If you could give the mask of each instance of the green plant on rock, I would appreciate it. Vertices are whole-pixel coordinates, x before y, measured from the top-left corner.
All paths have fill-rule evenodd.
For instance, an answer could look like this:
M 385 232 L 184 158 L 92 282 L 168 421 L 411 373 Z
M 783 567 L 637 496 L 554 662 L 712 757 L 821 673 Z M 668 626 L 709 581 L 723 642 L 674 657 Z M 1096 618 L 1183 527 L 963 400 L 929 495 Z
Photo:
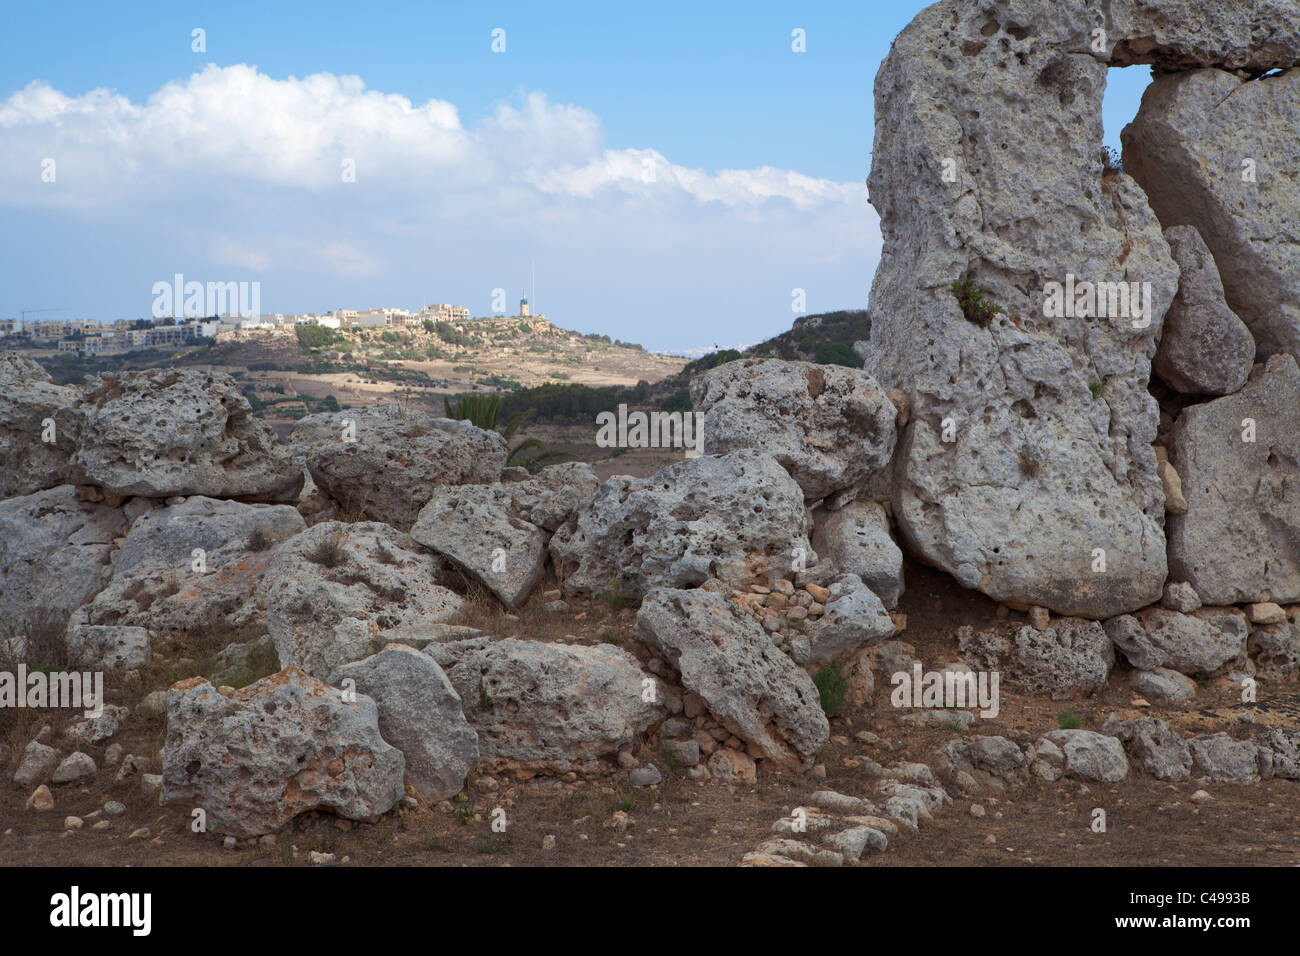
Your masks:
M 523 424 L 536 414 L 536 408 L 530 408 L 513 416 L 503 426 L 498 423 L 503 399 L 498 395 L 460 395 L 454 403 L 444 395 L 444 407 L 448 418 L 467 420 L 478 428 L 498 431 L 509 445 Z M 545 465 L 573 459 L 568 453 L 548 449 L 542 441 L 534 436 L 522 440 L 509 450 L 506 465 L 512 467 L 522 467 L 533 473 Z
M 981 327 L 988 327 L 994 316 L 1002 311 L 1001 307 L 994 305 L 985 298 L 982 292 L 976 289 L 969 273 L 964 273 L 962 277 L 952 283 L 950 289 L 967 320 Z

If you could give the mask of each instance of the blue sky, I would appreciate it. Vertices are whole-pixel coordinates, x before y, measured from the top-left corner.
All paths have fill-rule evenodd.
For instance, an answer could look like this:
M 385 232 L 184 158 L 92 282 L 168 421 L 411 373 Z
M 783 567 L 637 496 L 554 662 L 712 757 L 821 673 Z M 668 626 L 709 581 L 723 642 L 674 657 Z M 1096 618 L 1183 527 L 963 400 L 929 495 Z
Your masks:
M 790 326 L 792 289 L 804 288 L 809 311 L 864 306 L 880 248 L 876 217 L 864 200 L 873 129 L 871 88 L 878 64 L 921 3 L 527 4 L 356 4 L 325 1 L 307 5 L 227 4 L 11 5 L 0 50 L 0 202 L 7 228 L 0 230 L 0 317 L 51 305 L 100 320 L 148 315 L 153 284 L 178 272 L 198 281 L 260 281 L 263 310 L 286 312 L 450 301 L 486 315 L 494 288 L 507 288 L 512 306 L 536 262 L 538 306 L 558 324 L 667 349 L 754 342 Z M 1112 71 L 1105 116 L 1108 143 L 1136 111 L 1147 70 Z M 793 29 L 805 30 L 807 53 L 791 52 Z M 55 159 L 55 183 L 41 182 L 42 161 Z M 204 29 L 206 51 L 192 51 L 192 29 Z M 505 30 L 505 53 L 491 51 L 495 28 Z M 342 181 L 348 159 L 356 166 L 355 182 Z

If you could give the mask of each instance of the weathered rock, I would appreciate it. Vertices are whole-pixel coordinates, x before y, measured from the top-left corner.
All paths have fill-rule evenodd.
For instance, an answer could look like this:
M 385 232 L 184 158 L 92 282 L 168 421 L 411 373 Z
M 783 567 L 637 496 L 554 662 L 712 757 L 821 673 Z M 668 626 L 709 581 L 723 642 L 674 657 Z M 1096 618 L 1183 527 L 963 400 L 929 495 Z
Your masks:
M 664 688 L 641 668 L 628 652 L 609 644 L 588 646 L 505 639 L 478 638 L 459 642 L 428 645 L 425 650 L 445 671 L 460 695 L 465 715 L 478 733 L 482 769 L 532 769 L 559 773 L 596 770 L 599 758 L 612 755 L 665 714 Z
M 1265 733 L 1265 742 L 1272 752 L 1272 767 L 1274 776 L 1290 780 L 1300 780 L 1300 731 L 1271 728 Z
M 54 423 L 56 411 L 76 403 L 78 389 L 54 384 L 47 373 L 35 362 L 7 351 L 0 353 L 0 499 L 23 496 L 75 481 L 75 474 L 70 465 L 71 448 Z
M 200 677 L 175 684 L 168 692 L 167 733 L 162 752 L 163 803 L 181 801 L 205 809 L 209 831 L 243 837 L 275 832 L 300 813 L 325 809 L 348 819 L 374 822 L 403 796 L 403 754 L 382 740 L 375 701 L 359 693 L 351 703 L 339 692 L 293 668 L 289 668 L 225 696 Z
M 373 699 L 377 708 L 379 729 L 383 739 L 401 751 L 405 759 L 405 777 L 422 799 L 436 801 L 447 799 L 462 791 L 467 773 L 479 759 L 478 736 L 463 714 L 460 697 L 441 668 L 431 657 L 405 645 L 390 644 L 377 654 L 363 660 L 333 669 L 326 682 L 339 688 L 344 680 L 351 679 L 355 690 Z
M 419 414 L 395 403 L 307 416 L 294 425 L 289 445 L 304 458 L 317 487 L 339 503 L 345 512 L 389 523 L 403 531 L 410 528 L 422 507 L 439 486 L 490 483 L 499 479 L 506 460 L 505 441 L 498 432 L 481 430 L 470 423 Z
M 824 837 L 824 841 L 830 849 L 841 854 L 844 858 L 856 862 L 867 848 L 883 853 L 888 847 L 888 839 L 885 834 L 873 828 L 865 826 L 855 826 Z
M 1074 729 L 1050 731 L 1044 738 L 1059 746 L 1064 756 L 1064 771 L 1066 775 L 1088 780 L 1114 783 L 1124 779 L 1128 772 L 1128 765 L 1123 746 L 1117 738 L 1092 731 Z
M 1171 610 L 1186 614 L 1192 613 L 1202 607 L 1202 603 L 1194 588 L 1185 582 L 1170 582 L 1165 587 L 1161 601 L 1162 606 Z
M 1135 669 L 1130 680 L 1131 686 L 1136 693 L 1158 703 L 1176 703 L 1192 699 L 1195 695 L 1196 685 L 1192 680 L 1176 670 L 1161 667 L 1148 671 Z
M 104 706 L 99 716 L 82 719 L 68 726 L 65 732 L 66 738 L 74 743 L 80 750 L 109 739 L 118 733 L 129 712 L 127 708 L 117 705 L 109 704 Z
M 723 747 L 715 751 L 706 764 L 711 776 L 726 785 L 754 785 L 757 781 L 757 767 L 754 759 L 744 752 Z
M 1215 68 L 1157 77 L 1145 91 L 1137 117 L 1122 133 L 1125 167 L 1143 188 L 1164 226 L 1194 225 L 1213 255 L 1222 279 L 1227 304 L 1253 332 L 1261 358 L 1285 352 L 1300 357 L 1300 238 L 1293 227 L 1300 216 L 1300 186 L 1294 173 L 1298 161 L 1293 119 L 1300 111 L 1300 72 L 1246 79 Z M 1289 29 L 1279 20 L 1258 34 L 1285 37 Z M 1265 15 L 1296 17 L 1293 5 L 1285 15 L 1275 8 Z M 1251 130 L 1248 144 L 1241 139 L 1241 130 Z
M 567 593 L 596 593 L 631 576 L 635 587 L 692 587 L 712 577 L 736 583 L 759 575 L 783 577 L 792 569 L 810 565 L 816 559 L 806 535 L 807 517 L 801 490 L 772 457 L 746 450 L 723 456 L 703 456 L 678 462 L 645 479 L 615 477 L 601 484 L 598 490 L 552 538 L 549 551 Z
M 979 771 L 1001 780 L 1012 783 L 1022 783 L 1027 779 L 1028 765 L 1024 754 L 1016 743 L 1001 736 L 976 736 L 971 738 L 957 738 L 949 741 L 936 751 L 937 764 L 948 774 Z
M 13 777 L 13 782 L 25 788 L 42 782 L 49 778 L 59 763 L 58 750 L 34 740 L 27 744 L 19 765 Z
M 461 598 L 438 583 L 439 559 L 417 552 L 413 540 L 382 522 L 325 522 L 312 527 L 283 545 L 271 560 L 258 586 L 257 599 L 266 609 L 266 623 L 282 665 L 298 667 L 314 677 L 328 674 L 333 668 L 368 656 L 390 641 L 406 643 L 405 634 L 418 631 L 426 624 L 444 621 L 459 612 Z
M 1188 504 L 1187 514 L 1170 516 L 1168 524 L 1170 571 L 1174 578 L 1189 582 L 1205 603 L 1215 605 L 1260 601 L 1300 602 L 1300 371 L 1290 354 L 1270 358 L 1239 393 L 1185 409 L 1174 424 L 1170 449 L 1172 459 L 1181 475 Z
M 1103 176 L 1101 106 L 1109 64 L 1254 59 L 1251 29 L 1267 30 L 1257 12 L 1220 15 L 1224 34 L 1193 32 L 1167 10 L 1124 6 L 1106 18 L 1104 44 L 1093 54 L 1095 8 L 1079 0 L 974 4 L 943 0 L 924 9 L 897 38 L 875 82 L 877 133 L 869 182 L 871 202 L 880 210 L 884 247 L 871 292 L 871 340 L 858 346 L 868 370 L 884 388 L 902 388 L 911 406 L 895 457 L 893 511 L 902 539 L 922 557 L 997 600 L 1101 619 L 1157 601 L 1166 575 L 1162 496 L 1151 446 L 1158 427 L 1158 407 L 1147 390 L 1155 342 L 1179 277 L 1158 222 L 1137 185 L 1123 174 Z M 999 314 L 967 319 L 951 286 L 965 275 Z M 1135 317 L 1120 299 L 1120 283 L 1140 283 L 1144 308 Z M 1101 282 L 1103 306 L 1086 302 Z
M 1247 606 L 1246 611 L 1247 619 L 1251 625 L 1270 625 L 1287 623 L 1287 615 L 1285 609 L 1273 602 L 1259 602 Z
M 1224 299 L 1224 289 L 1213 257 L 1195 227 L 1183 225 L 1165 229 L 1165 236 L 1174 259 L 1181 269 L 1178 292 L 1166 315 L 1163 333 L 1154 360 L 1154 369 L 1164 381 L 1179 391 L 1194 394 L 1227 395 L 1239 390 L 1245 383 L 1253 365 L 1255 350 L 1254 340 L 1245 324 L 1230 310 Z
M 64 758 L 56 767 L 52 776 L 52 782 L 58 784 L 78 782 L 94 776 L 98 769 L 95 761 L 91 756 L 81 751 L 77 751 Z
M 113 572 L 110 560 L 114 540 L 124 533 L 127 525 L 120 509 L 79 501 L 73 485 L 63 485 L 34 494 L 0 501 L 0 587 L 6 620 L 16 627 L 26 627 L 34 617 L 46 618 L 48 626 L 62 630 L 73 611 L 104 587 Z
M 1244 651 L 1248 632 L 1244 615 L 1232 608 L 1203 608 L 1191 616 L 1159 607 L 1152 607 L 1135 616 L 1127 615 L 1104 622 L 1105 632 L 1133 666 L 1141 670 L 1153 670 L 1164 667 L 1186 674 L 1211 673 L 1238 657 Z
M 1254 657 L 1258 675 L 1266 679 L 1279 681 L 1295 679 L 1300 672 L 1300 629 L 1294 621 L 1282 624 L 1260 626 L 1252 629 L 1248 642 L 1248 649 Z
M 585 462 L 564 462 L 542 468 L 538 473 L 525 480 L 511 483 L 505 487 L 509 493 L 510 511 L 513 516 L 552 532 L 564 523 L 582 501 L 594 495 L 600 483 L 590 465 Z
M 895 629 L 893 621 L 877 596 L 856 575 L 847 574 L 831 585 L 829 602 L 822 617 L 809 628 L 807 637 L 796 637 L 792 642 L 792 658 L 801 665 L 822 664 L 850 656 L 860 648 L 893 636 Z
M 271 428 L 253 416 L 251 406 L 227 374 L 189 369 L 174 369 L 101 374 L 88 380 L 82 399 L 73 407 L 60 410 L 55 420 L 75 449 L 70 464 L 88 482 L 117 494 L 150 497 L 201 495 L 259 501 L 286 502 L 294 500 L 302 486 L 302 471 L 277 444 Z
M 81 667 L 111 669 L 133 669 L 141 667 L 149 662 L 151 655 L 151 640 L 149 632 L 145 628 L 130 626 L 100 626 L 74 623 L 68 628 L 66 639 L 70 659 L 73 664 Z
M 1214 782 L 1235 783 L 1255 783 L 1260 781 L 1260 749 L 1252 742 L 1235 740 L 1225 732 L 1211 735 L 1203 735 L 1190 740 L 1190 748 L 1196 770 Z
M 112 581 L 72 617 L 72 625 L 128 625 L 163 630 L 234 629 L 257 623 L 261 613 L 254 600 L 256 588 L 277 547 L 307 527 L 293 506 L 253 504 L 193 496 L 178 504 L 153 509 L 135 518 L 112 570 Z
M 1008 636 L 992 631 L 976 632 L 969 625 L 958 629 L 959 646 L 967 662 L 977 669 L 1000 672 L 1003 678 L 1035 692 L 1046 693 L 1057 699 L 1079 694 L 1091 695 L 1104 687 L 1114 660 L 1114 652 L 1106 633 L 1098 622 L 1075 618 L 1056 620 L 1046 631 L 1024 625 Z
M 767 359 L 748 359 L 725 363 L 692 379 L 691 392 L 696 413 L 704 415 L 704 451 L 708 454 L 723 454 L 747 448 L 772 455 L 795 479 L 809 501 L 855 488 L 888 466 L 896 438 L 896 409 L 871 377 L 860 370 L 841 366 Z
M 856 575 L 875 593 L 886 608 L 895 609 L 904 590 L 902 553 L 890 535 L 888 518 L 882 505 L 873 501 L 856 501 L 839 510 L 827 514 L 815 524 L 812 545 L 822 561 L 839 573 Z
M 683 686 L 703 698 L 711 712 L 726 729 L 757 748 L 757 754 L 780 765 L 796 769 L 806 767 L 829 739 L 829 725 L 819 703 L 819 694 L 810 677 L 772 644 L 761 628 L 718 593 L 708 590 L 680 590 L 664 588 L 651 591 L 637 615 L 638 633 L 643 643 L 654 649 L 679 671 Z
M 546 558 L 546 535 L 539 527 L 512 515 L 501 499 L 512 486 L 467 486 L 435 488 L 429 501 L 421 510 L 410 532 L 413 539 L 447 558 L 485 586 L 508 608 L 516 608 L 526 599 L 542 573 Z
M 1181 781 L 1189 777 L 1193 761 L 1188 744 L 1164 721 L 1147 716 L 1129 720 L 1120 719 L 1112 713 L 1102 726 L 1102 732 L 1123 741 L 1142 770 L 1160 780 Z

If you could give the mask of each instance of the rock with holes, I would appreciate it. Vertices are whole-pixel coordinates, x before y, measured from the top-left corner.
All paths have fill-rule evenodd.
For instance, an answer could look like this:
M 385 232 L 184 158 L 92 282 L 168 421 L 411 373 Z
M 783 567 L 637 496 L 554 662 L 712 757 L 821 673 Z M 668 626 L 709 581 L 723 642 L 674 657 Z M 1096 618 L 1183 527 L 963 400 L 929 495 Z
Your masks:
M 511 514 L 505 497 L 510 486 L 465 486 L 436 488 L 427 504 L 422 508 L 410 532 L 413 539 L 448 559 L 486 587 L 508 608 L 516 608 L 526 599 L 541 575 L 545 563 L 547 538 L 541 528 Z
M 403 796 L 404 756 L 382 738 L 375 701 L 360 693 L 353 699 L 292 667 L 238 690 L 223 694 L 201 677 L 176 683 L 167 693 L 167 730 L 162 752 L 162 803 L 177 802 L 204 810 L 209 831 L 243 838 L 276 832 L 300 814 L 315 810 L 329 811 L 347 819 L 375 822 Z
M 1294 227 L 1300 216 L 1300 151 L 1293 133 L 1300 110 L 1300 72 L 1247 78 L 1214 68 L 1158 76 L 1145 91 L 1137 117 L 1122 133 L 1125 166 L 1144 189 L 1162 224 L 1194 226 L 1212 253 L 1222 280 L 1227 306 L 1251 329 L 1261 357 L 1284 353 L 1300 357 L 1300 238 Z M 1259 15 L 1287 17 L 1273 22 L 1261 19 L 1259 37 L 1286 38 L 1296 16 L 1294 4 L 1286 12 L 1258 10 Z M 1242 141 L 1242 130 L 1250 130 L 1249 143 Z M 1217 42 L 1212 33 L 1206 34 L 1209 43 Z
M 743 448 L 769 453 L 795 478 L 807 499 L 813 500 L 857 488 L 889 465 L 896 437 L 896 410 L 871 376 L 855 368 L 776 359 L 744 359 L 720 365 L 692 379 L 691 392 L 696 413 L 704 416 L 704 452 L 720 455 Z
M 829 738 L 829 726 L 811 677 L 777 649 L 762 628 L 716 591 L 662 588 L 649 592 L 636 618 L 641 641 L 655 650 L 679 672 L 682 686 L 699 695 L 724 728 L 751 745 L 754 754 L 796 770 L 808 766 Z
M 24 630 L 41 627 L 62 633 L 73 611 L 100 591 L 114 574 L 111 559 L 115 540 L 127 530 L 122 510 L 79 500 L 73 485 L 63 485 L 33 494 L 0 501 L 0 585 L 5 623 L 21 636 Z
M 303 457 L 317 487 L 340 505 L 344 513 L 386 522 L 404 531 L 412 526 L 421 508 L 440 486 L 496 482 L 500 477 L 506 461 L 505 441 L 498 432 L 482 430 L 469 423 L 413 412 L 401 405 L 387 404 L 308 416 L 298 421 L 290 436 L 290 446 Z
M 1291 354 L 1274 356 L 1257 368 L 1241 392 L 1185 409 L 1174 424 L 1169 455 L 1181 476 L 1188 507 L 1186 514 L 1170 516 L 1168 526 L 1171 575 L 1191 584 L 1204 603 L 1214 605 L 1271 601 L 1286 603 L 1300 601 L 1300 369 Z
M 70 464 L 72 448 L 55 423 L 56 412 L 75 403 L 79 395 L 77 388 L 56 385 L 40 365 L 13 352 L 0 352 L 0 499 L 27 495 L 77 480 Z
M 1090 695 L 1104 688 L 1114 661 L 1114 652 L 1106 633 L 1098 622 L 1074 618 L 1053 621 L 1044 631 L 1025 625 L 1005 634 L 995 630 L 977 632 L 968 625 L 958 629 L 959 646 L 967 662 L 978 669 L 999 672 L 1003 679 L 1039 693 L 1049 694 L 1054 700 L 1081 694 Z
M 463 715 L 461 699 L 443 671 L 431 657 L 406 645 L 390 644 L 376 655 L 332 670 L 326 683 L 339 688 L 350 679 L 355 690 L 373 699 L 378 710 L 379 729 L 385 741 L 400 749 L 405 759 L 406 779 L 421 799 L 435 801 L 447 799 L 462 791 L 466 775 L 479 758 L 478 735 Z
M 894 610 L 904 591 L 903 570 L 903 555 L 891 536 L 889 521 L 883 506 L 875 501 L 856 501 L 838 510 L 827 513 L 816 521 L 812 544 L 822 562 L 840 573 L 857 575 L 879 597 L 885 608 Z
M 279 446 L 270 427 L 254 417 L 250 405 L 230 375 L 189 369 L 173 369 L 101 374 L 89 379 L 79 403 L 56 414 L 56 422 L 75 449 L 70 463 L 86 482 L 123 496 L 165 497 L 192 495 L 274 502 L 293 502 L 304 484 L 301 468 Z
M 1190 749 L 1186 741 L 1164 721 L 1148 716 L 1125 720 L 1112 713 L 1102 726 L 1102 732 L 1123 742 L 1142 770 L 1160 780 L 1181 781 L 1189 777 L 1193 761 Z
M 524 480 L 512 482 L 504 487 L 508 494 L 509 510 L 512 515 L 553 533 L 573 513 L 580 503 L 594 495 L 600 483 L 590 465 L 585 462 L 563 462 L 542 468 L 534 475 Z
M 283 667 L 298 667 L 310 675 L 323 677 L 335 667 L 365 658 L 390 642 L 406 642 L 406 635 L 418 634 L 426 625 L 445 621 L 460 611 L 461 598 L 440 583 L 441 560 L 421 552 L 413 540 L 388 525 L 377 522 L 323 522 L 298 535 L 278 549 L 258 584 L 257 600 L 266 610 L 265 621 Z
M 897 38 L 876 79 L 876 140 L 869 182 L 871 202 L 880 210 L 884 247 L 870 296 L 871 338 L 857 346 L 868 372 L 886 389 L 901 388 L 911 409 L 894 457 L 892 511 L 902 540 L 924 559 L 1000 601 L 1046 607 L 1058 614 L 1103 619 L 1155 602 L 1167 575 L 1163 495 L 1153 450 L 1159 410 L 1147 387 L 1163 317 L 1177 292 L 1179 272 L 1157 219 L 1137 182 L 1103 164 L 1101 108 L 1109 66 L 1151 62 L 1163 69 L 1248 64 L 1288 65 L 1297 57 L 1296 12 L 1285 2 L 1210 8 L 1185 1 L 1111 5 L 1103 19 L 1086 0 L 997 0 L 979 4 L 942 0 L 923 9 Z
M 1253 655 L 1258 675 L 1268 680 L 1281 681 L 1295 680 L 1300 674 L 1300 628 L 1294 620 L 1285 623 L 1260 626 L 1253 629 L 1248 640 L 1248 651 Z
M 808 521 L 801 488 L 771 456 L 748 449 L 725 455 L 697 457 L 672 464 L 646 479 L 617 476 L 601 484 L 594 496 L 584 501 L 550 541 L 551 557 L 567 593 L 596 593 L 621 583 L 632 589 L 696 586 L 711 578 L 741 583 L 757 576 L 785 577 L 792 569 L 816 562 L 807 535 Z
M 1244 614 L 1232 608 L 1203 608 L 1190 615 L 1154 606 L 1134 615 L 1126 615 L 1104 622 L 1106 634 L 1136 669 L 1152 671 L 1158 668 L 1169 668 L 1184 674 L 1211 673 L 1237 658 L 1245 650 L 1248 628 Z
M 258 625 L 261 613 L 254 600 L 255 590 L 278 547 L 307 528 L 301 516 L 293 506 L 252 504 L 194 496 L 177 504 L 151 509 L 134 520 L 112 569 L 112 580 L 73 616 L 71 626 L 145 627 L 157 630 L 226 631 Z
M 521 769 L 557 773 L 598 771 L 602 760 L 631 745 L 647 726 L 665 717 L 665 688 L 626 651 L 609 644 L 589 646 L 508 639 L 477 638 L 463 641 L 428 645 L 425 650 L 444 670 L 460 696 L 466 717 L 477 732 L 483 770 Z
M 1223 286 L 1213 256 L 1193 226 L 1175 226 L 1164 230 L 1171 252 L 1181 271 L 1178 292 L 1166 316 L 1163 334 L 1154 361 L 1155 370 L 1165 382 L 1181 392 L 1196 394 L 1227 395 L 1244 386 L 1253 364 L 1256 346 L 1249 330 L 1225 302 Z

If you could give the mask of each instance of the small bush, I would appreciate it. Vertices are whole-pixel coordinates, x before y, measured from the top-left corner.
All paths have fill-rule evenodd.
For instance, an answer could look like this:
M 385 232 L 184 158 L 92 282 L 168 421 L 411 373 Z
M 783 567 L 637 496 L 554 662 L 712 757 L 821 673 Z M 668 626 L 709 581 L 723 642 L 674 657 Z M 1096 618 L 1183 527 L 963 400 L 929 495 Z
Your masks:
M 273 546 L 274 542 L 264 529 L 259 527 L 255 529 L 248 537 L 246 544 L 249 551 L 256 552 L 261 552 L 267 550 Z
M 817 364 L 831 364 L 854 368 L 863 368 L 864 360 L 849 346 L 842 343 L 822 342 L 817 345 L 814 358 Z
M 951 284 L 950 289 L 962 310 L 963 314 L 967 320 L 981 327 L 987 327 L 995 315 L 1002 311 L 1001 307 L 993 305 L 975 287 L 973 281 L 967 273 Z
M 822 709 L 828 718 L 837 716 L 843 709 L 847 694 L 847 681 L 838 664 L 833 663 L 821 669 L 814 677 L 814 683 L 817 688 Z
M 1060 713 L 1057 718 L 1059 728 L 1063 730 L 1079 729 L 1083 727 L 1083 720 L 1071 708 Z
M 342 536 L 336 533 L 323 538 L 305 555 L 308 561 L 327 568 L 334 568 L 343 564 L 348 560 L 342 544 Z
M 1098 399 L 1100 398 L 1104 388 L 1104 383 L 1099 379 L 1089 382 L 1089 389 L 1094 399 Z
M 612 609 L 617 610 L 631 607 L 640 609 L 645 594 L 636 581 L 623 577 L 615 577 L 597 595 L 598 599 L 605 601 Z

